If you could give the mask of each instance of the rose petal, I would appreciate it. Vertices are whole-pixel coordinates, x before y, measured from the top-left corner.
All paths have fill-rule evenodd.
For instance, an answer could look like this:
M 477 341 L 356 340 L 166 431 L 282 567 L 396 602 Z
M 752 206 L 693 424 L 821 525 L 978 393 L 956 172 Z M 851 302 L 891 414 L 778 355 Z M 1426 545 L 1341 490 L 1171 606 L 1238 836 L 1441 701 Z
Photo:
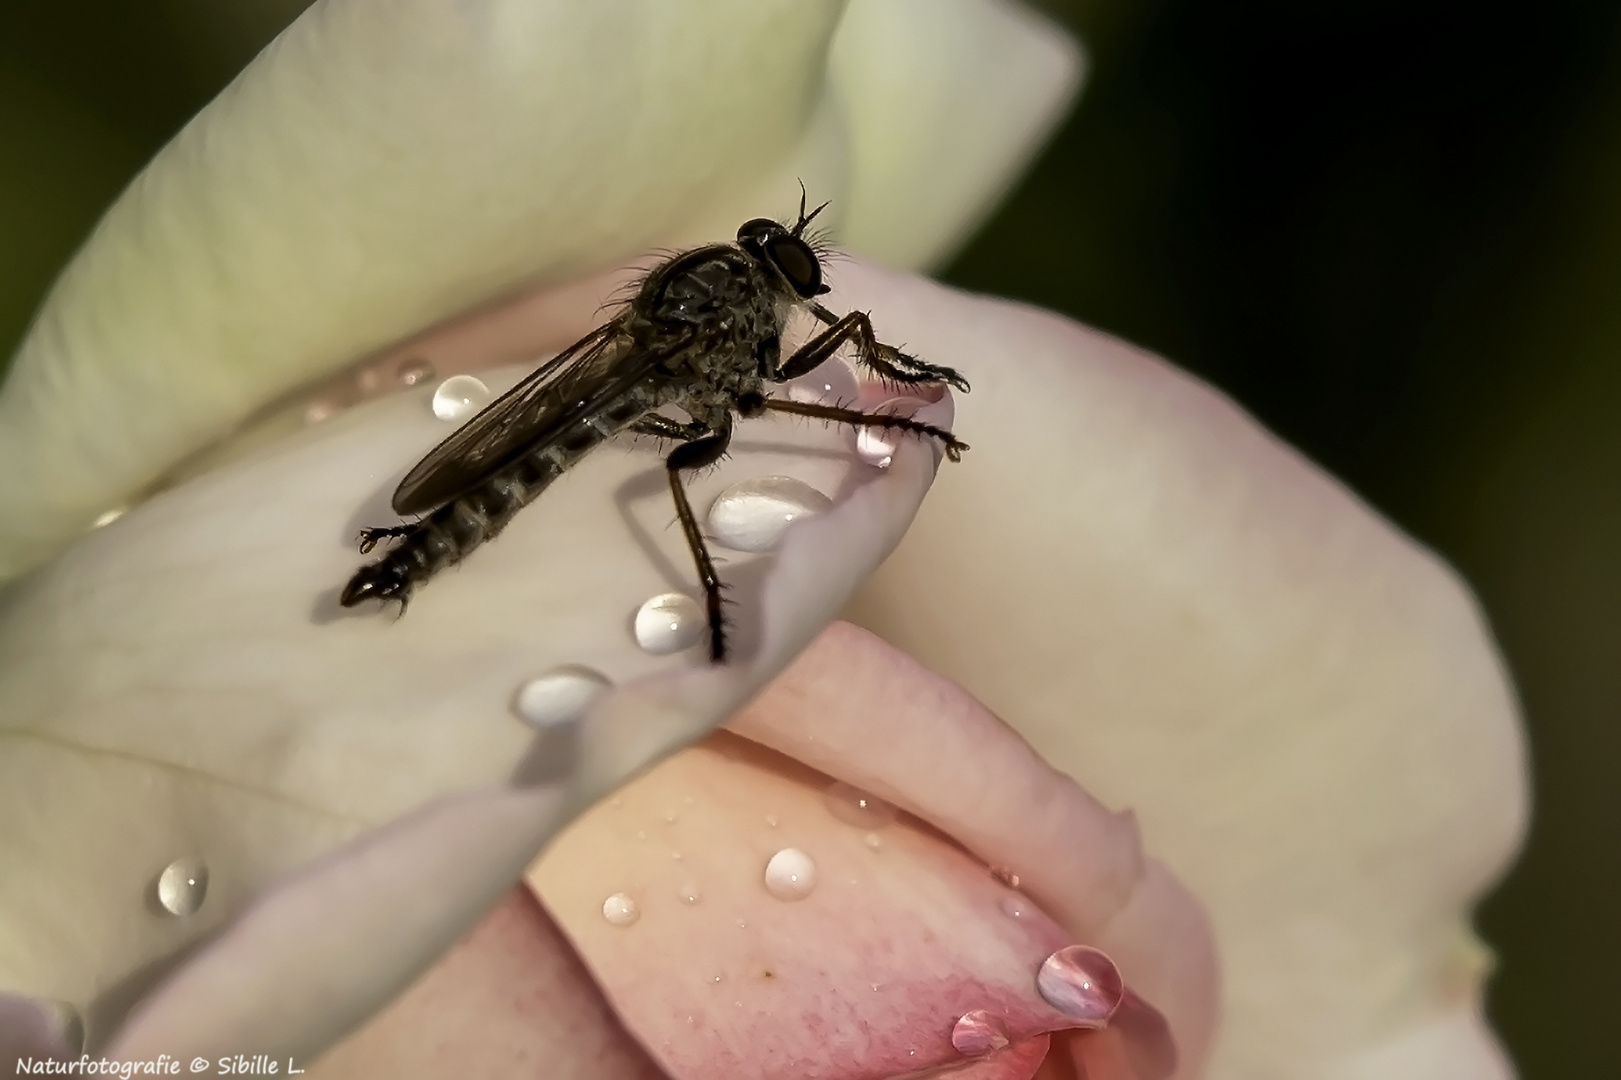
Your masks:
M 894 267 L 929 267 L 938 265 L 980 225 L 1070 105 L 1085 73 L 1080 47 L 1059 28 L 1023 5 L 994 0 L 854 0 L 837 32 L 830 58 L 830 76 L 848 125 L 849 185 L 841 206 L 840 241 L 862 255 Z
M 19 989 L 92 1007 L 92 1038 L 102 1038 L 168 959 L 242 909 L 280 874 L 435 795 L 500 784 L 527 772 L 522 760 L 548 746 L 510 714 L 513 693 L 524 680 L 559 663 L 589 663 L 628 685 L 594 709 L 571 756 L 547 764 L 551 777 L 570 781 L 566 807 L 575 808 L 710 727 L 754 692 L 812 636 L 901 535 L 933 473 L 935 452 L 912 440 L 882 473 L 851 462 L 840 431 L 767 421 L 743 429 L 730 463 L 691 487 L 700 508 L 729 482 L 763 472 L 791 471 L 841 497 L 832 512 L 792 529 L 773 560 L 734 560 L 725 571 L 737 603 L 736 663 L 716 670 L 698 657 L 657 658 L 635 647 L 628 617 L 646 597 L 689 585 L 690 556 L 671 522 L 661 459 L 643 449 L 606 447 L 574 469 L 499 539 L 422 591 L 403 620 L 335 608 L 336 591 L 358 563 L 351 540 L 360 524 L 379 519 L 395 477 L 445 432 L 426 407 L 426 388 L 330 422 L 151 500 L 12 589 L 0 621 L 6 818 L 4 861 L 37 870 L 0 880 L 0 979 Z M 545 836 L 513 833 L 443 910 L 438 939 L 446 943 L 477 916 Z M 149 899 L 153 879 L 172 858 L 200 855 L 211 869 L 207 901 L 196 917 L 171 919 Z M 397 990 L 411 965 L 328 952 L 357 975 L 349 1015 L 362 1015 Z M 250 998 L 208 998 L 223 1029 Z M 246 933 L 250 954 L 274 960 L 280 937 Z M 329 1032 L 300 1025 L 287 1039 L 323 1039 Z
M 866 587 L 850 615 L 938 671 L 946 671 L 1020 731 L 1045 758 L 1109 802 L 1137 810 L 1150 845 L 1204 901 L 1214 919 L 1227 981 L 1224 1028 L 1211 1076 L 1288 1075 L 1381 1041 L 1441 1009 L 1472 1009 L 1485 968 L 1467 927 L 1466 908 L 1503 866 L 1522 834 L 1527 806 L 1522 740 L 1505 672 L 1471 596 L 1449 570 L 1207 388 L 1145 354 L 1057 317 L 853 267 L 839 279 L 852 301 L 885 312 L 886 330 L 924 357 L 965 370 L 975 389 L 959 401 L 958 433 L 975 448 L 945 480 L 904 545 Z M 1473 1012 L 1475 1053 L 1491 1054 L 1491 1033 Z

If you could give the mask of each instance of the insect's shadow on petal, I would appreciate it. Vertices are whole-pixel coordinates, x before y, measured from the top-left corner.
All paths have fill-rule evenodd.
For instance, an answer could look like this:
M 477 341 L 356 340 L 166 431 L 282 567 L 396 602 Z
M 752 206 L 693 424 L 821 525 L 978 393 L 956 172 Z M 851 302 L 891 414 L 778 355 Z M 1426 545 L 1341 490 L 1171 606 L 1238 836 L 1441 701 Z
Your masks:
M 514 787 L 531 787 L 566 782 L 576 771 L 579 748 L 579 725 L 575 720 L 547 728 L 539 732 L 511 775 L 509 783 Z

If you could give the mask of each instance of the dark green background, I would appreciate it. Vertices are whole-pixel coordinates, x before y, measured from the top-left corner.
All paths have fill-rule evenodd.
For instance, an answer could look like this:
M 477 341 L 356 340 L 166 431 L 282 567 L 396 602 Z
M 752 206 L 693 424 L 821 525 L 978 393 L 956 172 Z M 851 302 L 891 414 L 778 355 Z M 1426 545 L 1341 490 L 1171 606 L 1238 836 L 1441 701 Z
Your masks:
M 1479 922 L 1503 958 L 1491 1010 L 1527 1078 L 1621 1076 L 1621 871 L 1621 784 L 1611 782 L 1621 735 L 1621 187 L 1621 4 L 1558 0 L 1513 7 L 1448 0 L 1203 0 L 1048 0 L 1044 7 L 1080 31 L 1094 60 L 1086 95 L 1033 173 L 946 277 L 966 286 L 1037 301 L 1157 349 L 1216 383 L 1464 570 L 1482 596 L 1518 679 L 1531 724 L 1538 798 L 1531 844 L 1517 870 L 1485 906 Z M 8 354 L 53 274 L 129 176 L 305 2 L 238 4 L 206 0 L 5 0 L 0 9 L 0 340 Z

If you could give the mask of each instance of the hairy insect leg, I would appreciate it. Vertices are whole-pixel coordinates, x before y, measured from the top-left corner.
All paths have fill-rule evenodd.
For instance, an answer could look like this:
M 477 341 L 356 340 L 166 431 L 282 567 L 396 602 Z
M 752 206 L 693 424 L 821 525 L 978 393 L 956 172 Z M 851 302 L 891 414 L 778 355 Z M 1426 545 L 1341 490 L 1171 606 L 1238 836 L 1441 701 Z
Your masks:
M 838 319 L 819 304 L 811 304 L 811 310 L 830 327 L 804 344 L 779 366 L 777 378 L 784 381 L 806 374 L 830 358 L 842 344 L 853 340 L 856 344 L 858 362 L 885 381 L 902 385 L 944 383 L 966 393 L 970 388 L 968 382 L 952 368 L 928 364 L 877 340 L 868 315 L 863 312 L 851 312 Z
M 383 540 L 407 535 L 418 526 L 414 524 L 403 523 L 395 526 L 363 528 L 359 534 L 357 540 L 359 547 L 359 551 L 363 554 L 369 553 Z
M 773 399 L 766 402 L 766 410 L 806 416 L 863 427 L 876 427 L 894 429 L 914 434 L 933 437 L 941 441 L 947 458 L 954 462 L 960 461 L 961 454 L 971 448 L 946 429 L 907 417 L 884 413 L 864 413 L 854 410 L 812 403 Z
M 668 482 L 682 530 L 695 562 L 700 580 L 705 591 L 706 609 L 710 634 L 710 660 L 718 664 L 726 659 L 726 650 L 721 591 L 723 587 L 713 563 L 686 494 L 680 473 L 685 470 L 704 468 L 720 460 L 728 448 L 732 432 L 729 423 L 725 429 L 687 442 L 673 451 L 666 460 Z

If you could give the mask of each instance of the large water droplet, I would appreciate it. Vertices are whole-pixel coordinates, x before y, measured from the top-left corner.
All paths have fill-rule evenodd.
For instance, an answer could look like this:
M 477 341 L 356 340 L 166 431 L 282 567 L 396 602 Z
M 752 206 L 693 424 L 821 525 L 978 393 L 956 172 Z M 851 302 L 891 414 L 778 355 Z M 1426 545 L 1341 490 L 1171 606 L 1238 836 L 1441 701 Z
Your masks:
M 802 850 L 795 848 L 784 848 L 775 853 L 767 863 L 764 874 L 764 883 L 768 892 L 777 899 L 791 901 L 803 899 L 814 890 L 816 883 L 816 867 L 814 861 Z
M 171 914 L 178 916 L 188 916 L 193 914 L 201 907 L 206 895 L 209 878 L 208 868 L 200 859 L 182 858 L 171 863 L 161 873 L 157 882 L 157 897 L 163 908 Z
M 1042 964 L 1037 977 L 1037 988 L 1042 998 L 1057 1009 L 1087 1026 L 1102 1027 L 1119 1005 L 1124 993 L 1123 979 L 1111 959 L 1104 952 L 1087 946 L 1073 945 L 1054 952 Z
M 771 475 L 747 480 L 733 485 L 721 493 L 710 507 L 707 520 L 708 530 L 716 542 L 734 550 L 759 553 L 774 550 L 791 523 L 821 513 L 833 504 L 828 497 L 802 481 L 786 476 Z
M 611 681 L 599 672 L 581 665 L 565 665 L 524 683 L 514 698 L 513 709 L 520 718 L 539 728 L 550 728 L 577 720 L 596 699 L 611 687 Z
M 435 370 L 430 362 L 422 358 L 410 358 L 401 363 L 396 372 L 396 378 L 401 385 L 408 387 L 415 386 L 433 377 Z
M 638 644 L 647 652 L 660 655 L 681 651 L 697 643 L 707 626 L 703 611 L 692 597 L 678 593 L 666 593 L 652 597 L 641 605 L 634 618 L 633 632 Z
M 849 825 L 868 830 L 881 828 L 893 822 L 897 812 L 894 805 L 842 781 L 835 781 L 825 792 L 824 801 L 835 818 Z
M 464 420 L 483 408 L 492 396 L 488 387 L 480 380 L 470 375 L 456 375 L 447 379 L 438 386 L 432 398 L 432 406 L 435 416 L 444 421 Z
M 1007 1047 L 1011 1041 L 1006 1026 L 1000 1018 L 983 1009 L 976 1009 L 966 1013 L 956 1021 L 951 1034 L 953 1047 L 965 1056 L 981 1056 Z
M 784 384 L 785 395 L 792 401 L 851 407 L 859 395 L 859 379 L 847 363 L 836 359 L 825 362 L 811 372 Z
M 602 913 L 605 920 L 615 926 L 629 926 L 639 918 L 639 908 L 635 900 L 627 894 L 620 892 L 610 896 L 603 902 Z

